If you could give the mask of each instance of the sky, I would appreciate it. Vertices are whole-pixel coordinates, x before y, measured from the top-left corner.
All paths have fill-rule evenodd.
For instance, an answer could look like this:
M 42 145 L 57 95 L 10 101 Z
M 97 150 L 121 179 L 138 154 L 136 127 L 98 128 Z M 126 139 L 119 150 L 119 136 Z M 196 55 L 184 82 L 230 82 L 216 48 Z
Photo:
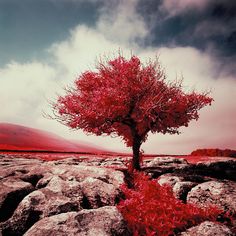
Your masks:
M 168 80 L 184 77 L 184 89 L 189 90 L 194 89 L 200 92 L 210 90 L 214 101 L 212 105 L 201 110 L 199 120 L 190 122 L 189 127 L 180 128 L 181 134 L 177 135 L 150 134 L 148 140 L 142 145 L 142 149 L 147 153 L 186 154 L 198 148 L 227 148 L 236 149 L 236 104 L 235 100 L 236 88 L 236 2 L 232 0 L 110 0 L 0 0 L 0 122 L 14 123 L 53 132 L 68 139 L 85 141 L 111 150 L 130 151 L 119 138 L 88 136 L 81 131 L 70 130 L 54 120 L 46 119 L 42 114 L 51 112 L 49 101 L 55 99 L 59 94 L 63 94 L 63 88 L 72 83 L 83 72 L 87 70 L 93 70 L 97 59 L 104 56 L 115 56 L 120 49 L 127 58 L 133 53 L 140 57 L 143 62 L 158 55 L 166 72 Z

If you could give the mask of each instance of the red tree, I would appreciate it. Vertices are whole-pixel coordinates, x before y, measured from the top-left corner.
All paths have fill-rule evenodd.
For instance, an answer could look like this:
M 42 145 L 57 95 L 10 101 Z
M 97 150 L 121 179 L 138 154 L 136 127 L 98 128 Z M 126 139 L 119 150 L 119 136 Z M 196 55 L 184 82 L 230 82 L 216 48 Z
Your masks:
M 178 133 L 178 128 L 182 126 L 187 126 L 192 119 L 198 119 L 198 110 L 211 103 L 213 99 L 208 97 L 206 93 L 200 94 L 193 92 L 187 94 L 183 92 L 181 82 L 167 82 L 165 74 L 158 61 L 149 61 L 146 65 L 142 65 L 138 57 L 133 56 L 128 60 L 119 55 L 116 59 L 98 63 L 97 71 L 87 71 L 81 74 L 75 82 L 74 87 L 66 90 L 66 95 L 58 98 L 57 102 L 52 106 L 57 120 L 74 129 L 81 129 L 86 132 L 98 135 L 104 134 L 121 136 L 127 145 L 133 148 L 133 158 L 132 165 L 134 169 L 140 170 L 140 147 L 142 143 L 146 141 L 149 132 L 155 133 L 156 132 L 173 134 Z

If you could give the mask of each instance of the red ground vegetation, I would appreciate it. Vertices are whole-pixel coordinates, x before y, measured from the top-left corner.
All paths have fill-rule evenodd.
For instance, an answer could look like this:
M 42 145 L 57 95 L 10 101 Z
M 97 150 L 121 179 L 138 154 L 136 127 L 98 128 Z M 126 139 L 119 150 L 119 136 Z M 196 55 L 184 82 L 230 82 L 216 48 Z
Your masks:
M 192 152 L 191 155 L 194 156 L 213 156 L 232 157 L 236 157 L 236 150 L 234 150 L 226 149 L 224 150 L 216 148 L 214 149 L 198 149 Z
M 152 236 L 156 235 L 161 236 L 166 236 L 173 235 L 185 229 L 198 224 L 206 220 L 216 221 L 217 217 L 221 214 L 221 210 L 213 206 L 208 206 L 210 207 L 202 209 L 190 204 L 186 204 L 175 198 L 169 186 L 160 186 L 156 180 L 150 180 L 149 177 L 142 173 L 135 173 L 133 176 L 134 185 L 131 189 L 124 185 L 122 189 L 125 195 L 125 200 L 121 201 L 118 206 L 119 211 L 121 212 L 134 236 Z

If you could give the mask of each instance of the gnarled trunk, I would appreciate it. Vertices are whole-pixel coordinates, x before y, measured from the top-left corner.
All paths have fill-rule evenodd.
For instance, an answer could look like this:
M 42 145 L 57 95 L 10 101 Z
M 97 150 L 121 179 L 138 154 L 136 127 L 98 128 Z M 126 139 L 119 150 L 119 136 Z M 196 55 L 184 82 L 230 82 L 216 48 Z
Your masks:
M 141 139 L 139 137 L 135 136 L 134 135 L 133 141 L 133 145 L 132 147 L 133 153 L 132 166 L 134 170 L 141 170 L 140 163 L 140 153 Z

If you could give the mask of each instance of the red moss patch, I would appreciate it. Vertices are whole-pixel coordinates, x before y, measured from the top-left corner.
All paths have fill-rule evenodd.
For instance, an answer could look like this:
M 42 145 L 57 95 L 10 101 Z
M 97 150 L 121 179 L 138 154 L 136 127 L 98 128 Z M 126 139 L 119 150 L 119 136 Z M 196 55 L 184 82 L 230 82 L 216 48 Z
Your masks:
M 202 209 L 190 204 L 186 204 L 175 198 L 170 187 L 168 186 L 162 186 L 158 184 L 156 180 L 150 180 L 144 173 L 133 173 L 134 183 L 133 181 L 134 186 L 131 190 L 126 186 L 121 187 L 126 199 L 120 202 L 117 207 L 122 214 L 134 236 L 155 236 L 153 235 L 164 236 L 173 235 L 190 227 L 198 224 L 206 220 L 215 221 L 222 211 L 213 206 L 209 206 L 209 208 Z

